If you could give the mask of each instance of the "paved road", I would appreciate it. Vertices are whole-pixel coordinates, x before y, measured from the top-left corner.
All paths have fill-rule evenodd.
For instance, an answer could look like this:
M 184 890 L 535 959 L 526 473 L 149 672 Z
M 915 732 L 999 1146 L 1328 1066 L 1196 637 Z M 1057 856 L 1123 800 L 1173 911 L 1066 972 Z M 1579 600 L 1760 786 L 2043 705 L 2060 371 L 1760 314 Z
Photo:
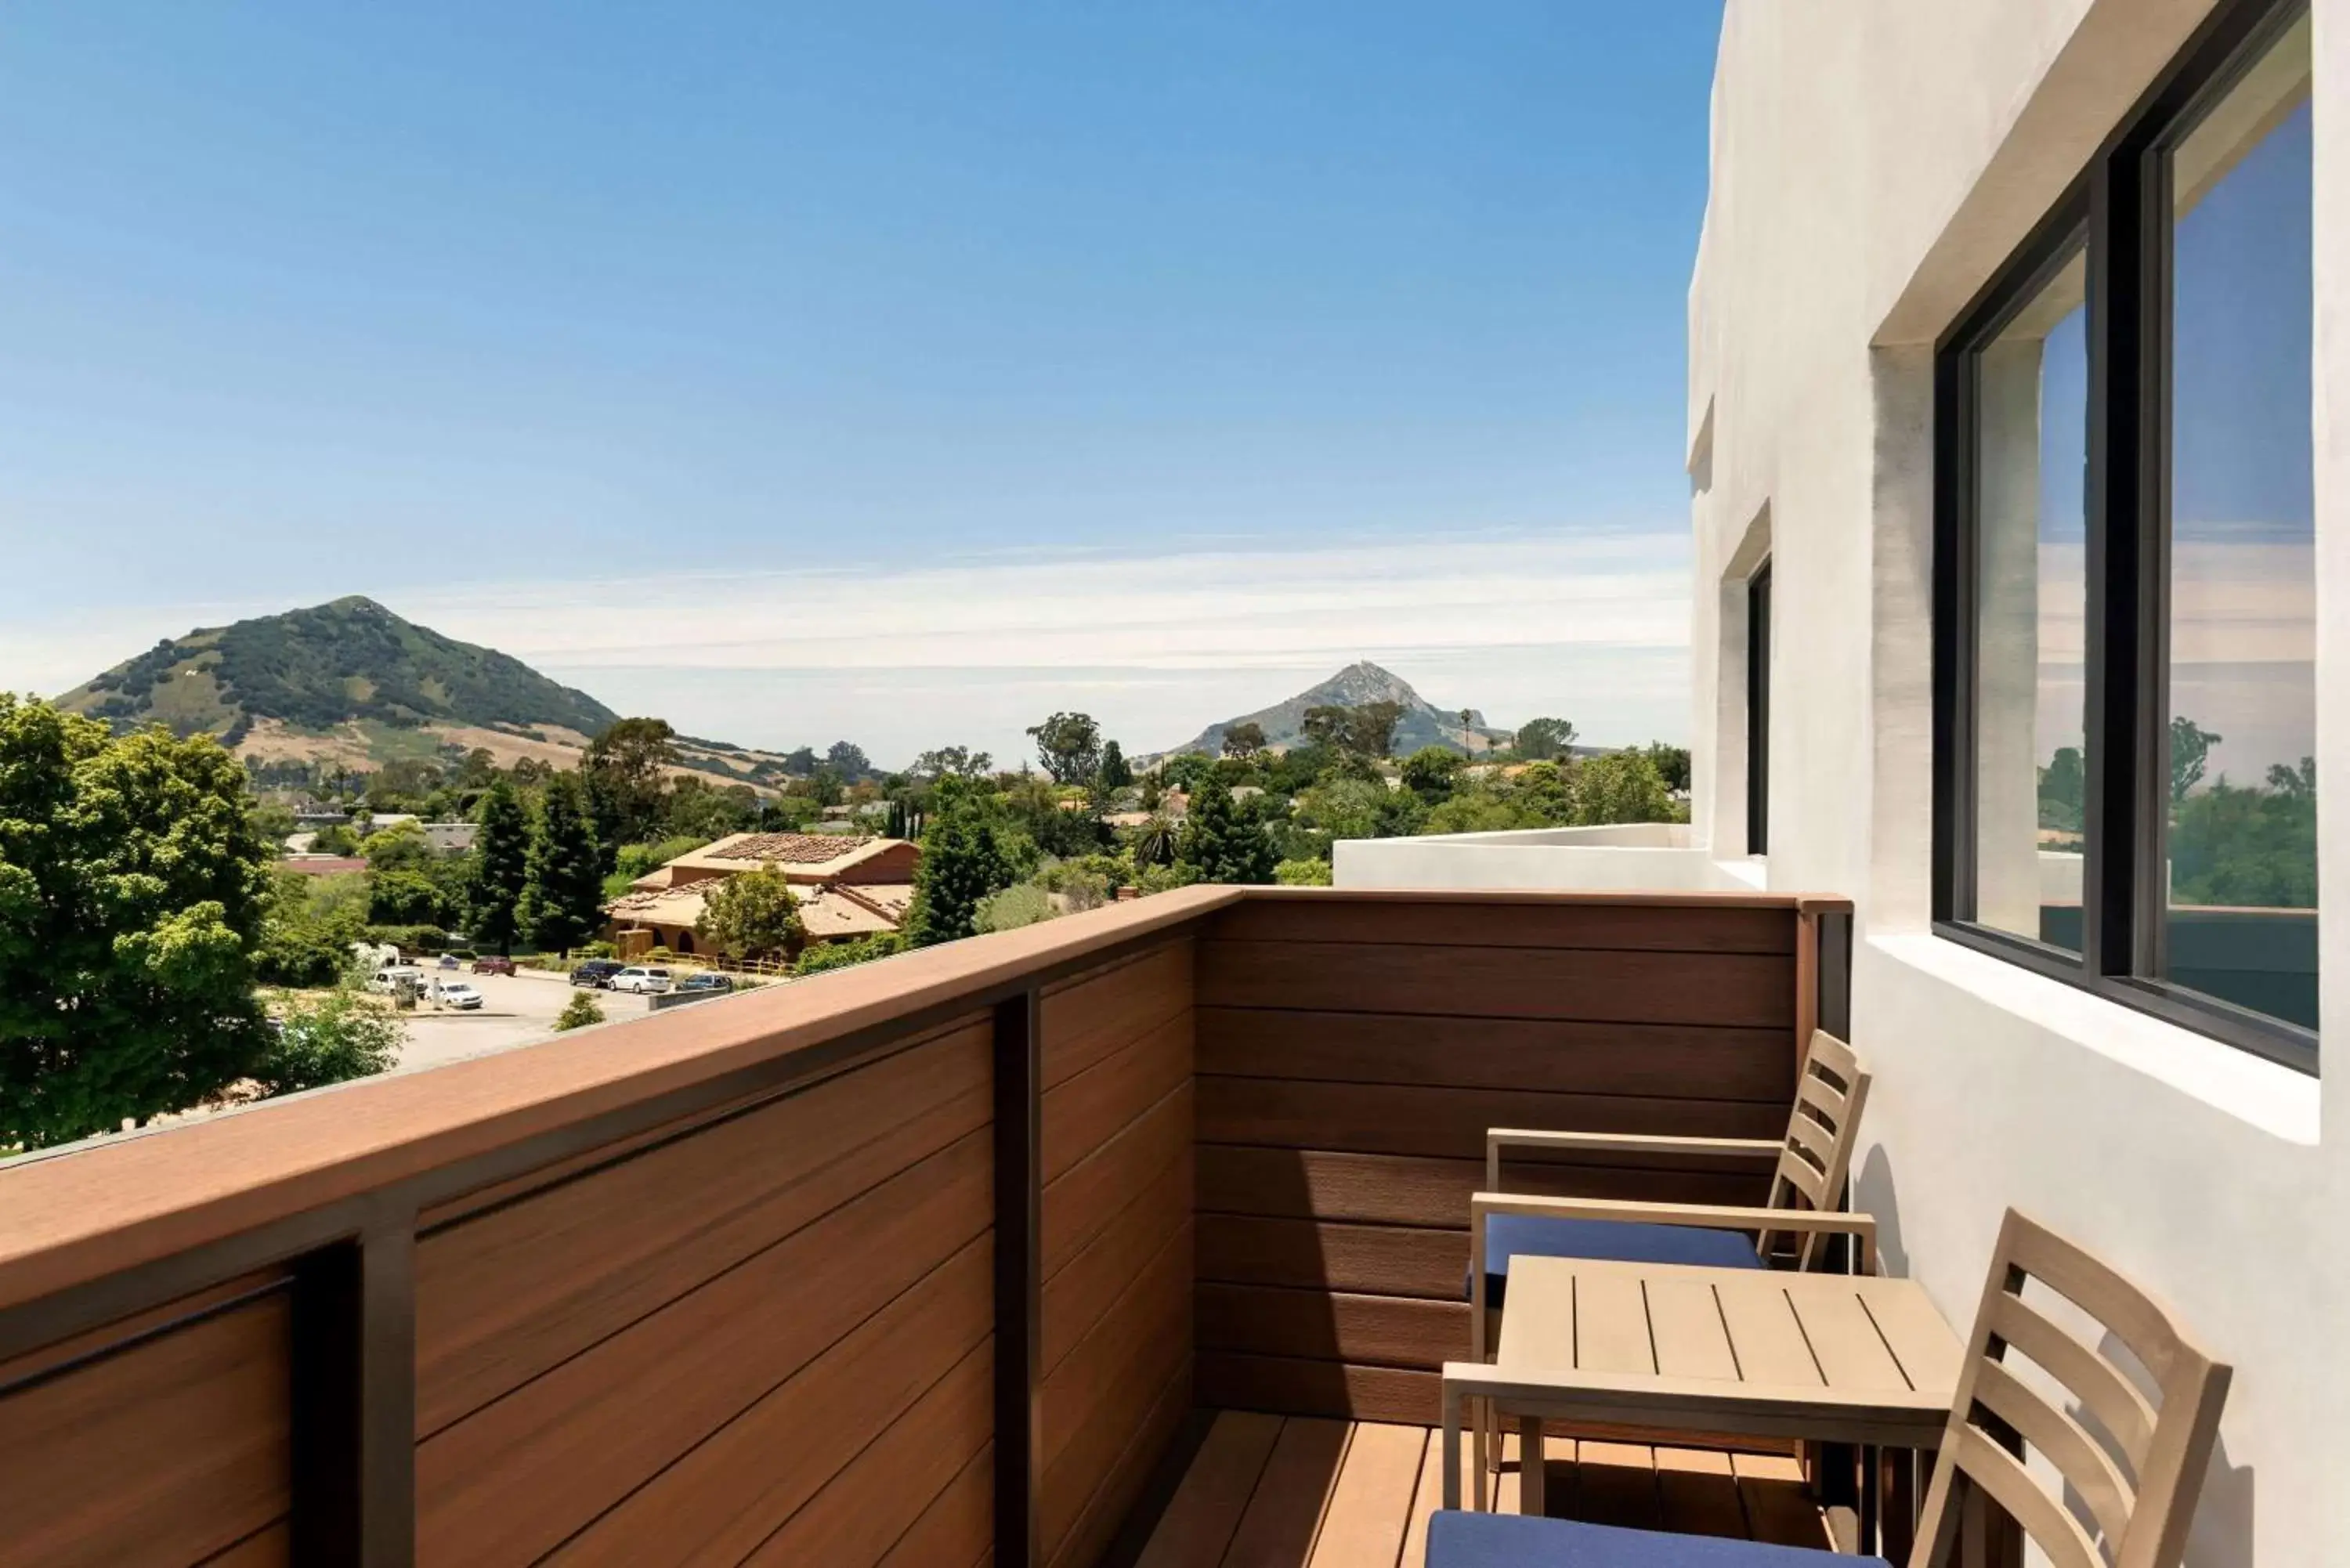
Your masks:
M 556 1016 L 577 992 L 560 977 L 475 975 L 462 971 L 452 977 L 472 983 L 483 992 L 485 1005 L 478 1012 L 442 1012 L 425 1002 L 407 1017 L 407 1039 L 397 1070 L 411 1070 L 509 1048 L 552 1036 Z M 645 998 L 591 991 L 609 1021 L 638 1017 L 650 1011 Z M 427 970 L 428 978 L 444 978 L 442 971 Z

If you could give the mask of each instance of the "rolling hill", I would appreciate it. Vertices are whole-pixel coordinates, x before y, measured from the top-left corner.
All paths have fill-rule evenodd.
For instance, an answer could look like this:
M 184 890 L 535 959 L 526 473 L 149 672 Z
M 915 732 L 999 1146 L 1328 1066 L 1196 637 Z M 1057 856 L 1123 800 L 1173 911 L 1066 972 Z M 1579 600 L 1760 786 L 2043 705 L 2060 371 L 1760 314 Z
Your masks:
M 1471 709 L 1464 725 L 1461 710 L 1440 710 L 1424 699 L 1399 676 L 1369 661 L 1357 661 L 1323 681 L 1277 704 L 1208 726 L 1192 741 L 1159 755 L 1191 752 L 1220 753 L 1226 733 L 1233 727 L 1253 722 L 1262 727 L 1268 746 L 1283 750 L 1303 742 L 1305 711 L 1317 706 L 1355 707 L 1379 701 L 1395 701 L 1403 711 L 1393 735 L 1392 753 L 1402 756 L 1431 743 L 1471 753 L 1509 742 L 1513 732 L 1486 725 L 1481 713 Z
M 57 706 L 108 721 L 120 730 L 158 722 L 181 734 L 209 733 L 254 763 L 334 763 L 359 772 L 393 760 L 487 749 L 502 766 L 526 757 L 561 768 L 575 765 L 592 738 L 619 716 L 586 692 L 556 683 L 510 655 L 452 639 L 403 618 L 369 598 L 353 596 L 323 605 L 198 630 L 163 642 L 56 699 Z M 785 771 L 781 754 L 680 737 L 681 770 L 767 788 L 781 783 Z

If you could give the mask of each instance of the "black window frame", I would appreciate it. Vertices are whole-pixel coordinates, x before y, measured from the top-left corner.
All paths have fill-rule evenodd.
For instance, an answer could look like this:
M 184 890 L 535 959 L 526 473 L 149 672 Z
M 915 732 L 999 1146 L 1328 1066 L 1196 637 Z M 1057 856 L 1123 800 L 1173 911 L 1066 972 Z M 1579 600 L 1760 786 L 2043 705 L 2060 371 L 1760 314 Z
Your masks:
M 1746 855 L 1762 857 L 1768 854 L 1770 732 L 1772 657 L 1772 562 L 1767 556 L 1747 578 L 1746 767 Z
M 2161 860 L 2167 808 L 2171 203 L 2167 153 L 2307 9 L 2309 0 L 2237 0 L 2216 10 L 2125 119 L 2079 178 L 1936 345 L 1934 366 L 1933 754 L 1932 925 L 1938 934 L 2308 1074 L 2318 1072 L 2318 1033 L 2160 979 L 2167 922 Z M 2087 340 L 2084 882 L 2079 953 L 1973 921 L 1976 855 L 1977 356 L 2085 244 Z

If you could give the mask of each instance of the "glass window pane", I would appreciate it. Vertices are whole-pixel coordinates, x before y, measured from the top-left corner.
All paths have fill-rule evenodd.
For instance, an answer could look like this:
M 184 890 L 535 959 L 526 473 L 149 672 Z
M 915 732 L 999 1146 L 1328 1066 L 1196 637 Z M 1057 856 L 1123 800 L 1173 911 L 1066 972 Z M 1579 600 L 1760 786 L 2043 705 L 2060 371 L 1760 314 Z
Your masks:
M 2312 425 L 2312 174 L 2309 31 L 2305 16 L 2200 117 L 2170 156 L 2174 205 L 2169 505 L 2168 882 L 2164 979 L 2314 1029 L 2317 990 L 2315 794 L 2314 550 Z
M 2080 946 L 2085 787 L 2085 512 L 2086 462 L 2087 337 L 2083 253 L 2077 248 L 1976 358 L 1977 701 L 1976 888 L 1974 919 L 1982 924 L 2076 952 Z

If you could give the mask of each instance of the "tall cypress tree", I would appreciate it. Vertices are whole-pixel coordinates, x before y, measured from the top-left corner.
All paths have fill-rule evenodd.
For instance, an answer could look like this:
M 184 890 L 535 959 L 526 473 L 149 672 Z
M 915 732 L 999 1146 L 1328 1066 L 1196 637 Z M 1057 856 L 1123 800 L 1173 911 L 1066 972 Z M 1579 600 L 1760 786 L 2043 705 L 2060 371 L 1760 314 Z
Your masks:
M 521 930 L 521 905 L 528 879 L 532 832 L 527 812 L 508 781 L 500 777 L 491 784 L 479 805 L 475 866 L 468 893 L 469 923 L 473 939 L 478 944 L 493 946 L 500 955 L 507 954 Z
M 915 869 L 915 893 L 904 929 L 913 946 L 925 946 L 973 935 L 979 902 L 1014 880 L 1013 870 L 980 804 L 965 799 L 961 789 L 941 787 L 936 810 L 921 837 L 921 854 Z
M 520 904 L 520 921 L 538 948 L 565 950 L 582 944 L 603 924 L 600 857 L 579 774 L 560 772 L 548 779 L 527 858 L 525 882 Z

